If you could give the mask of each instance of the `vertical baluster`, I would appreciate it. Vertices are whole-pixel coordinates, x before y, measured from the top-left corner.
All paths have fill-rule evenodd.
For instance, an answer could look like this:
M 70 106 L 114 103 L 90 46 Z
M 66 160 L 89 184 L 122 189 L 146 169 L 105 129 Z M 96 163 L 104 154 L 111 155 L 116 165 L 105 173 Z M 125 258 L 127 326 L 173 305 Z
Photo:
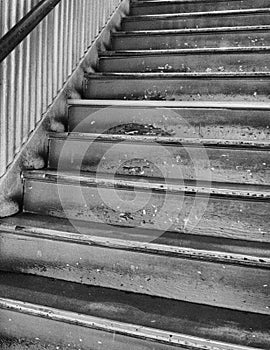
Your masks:
M 76 62 L 77 48 L 76 36 L 77 26 L 77 1 L 75 0 L 73 0 L 73 18 L 72 20 L 73 24 L 72 41 L 71 49 L 72 53 L 72 57 L 71 64 L 72 64 L 71 69 L 72 67 L 71 71 L 72 73 L 73 69 L 75 60 Z
M 36 98 L 37 82 L 37 76 L 38 72 L 37 67 L 37 59 L 38 45 L 37 38 L 38 40 L 36 28 L 29 34 L 30 40 L 30 60 L 29 75 L 28 79 L 30 80 L 30 101 L 28 114 L 29 122 L 29 128 L 28 132 L 34 129 L 35 125 L 36 117 L 36 102 L 37 96 Z M 34 1 L 31 1 L 31 9 L 34 5 Z
M 52 46 L 53 54 L 53 65 L 52 69 L 53 73 L 53 90 L 52 88 L 53 94 L 53 98 L 56 96 L 58 89 L 59 69 L 58 71 L 59 50 L 59 45 L 58 41 L 59 37 L 59 25 L 58 27 L 59 19 L 59 4 L 54 8 L 53 13 L 53 26 L 51 30 L 52 31 L 53 43 L 53 48 Z
M 4 173 L 7 165 L 7 150 L 8 152 L 7 143 L 8 141 L 7 134 L 7 87 L 6 83 L 8 78 L 7 70 L 8 72 L 7 59 L 6 59 L 0 63 L 0 76 L 2 83 L 0 86 L 0 111 L 1 115 L 0 126 L 0 174 L 1 177 Z
M 43 94 L 42 96 L 43 90 L 43 63 L 44 59 L 43 52 L 43 35 L 42 31 L 43 27 L 43 23 L 41 22 L 36 29 L 37 33 L 37 62 L 36 89 L 36 115 L 35 122 L 37 123 L 40 118 L 41 118 L 42 114 L 42 102 Z
M 79 3 L 79 8 L 77 22 L 78 23 L 77 28 L 78 28 L 77 31 L 78 49 L 78 54 L 76 64 L 77 64 L 82 56 L 83 49 L 82 46 L 83 28 L 83 0 L 81 0 Z
M 74 68 L 75 68 L 80 58 L 81 54 L 81 26 L 80 28 L 81 20 L 81 6 L 82 0 L 80 0 L 77 4 L 76 22 L 76 46 L 77 44 L 76 53 L 76 58 L 74 64 Z
M 98 34 L 101 28 L 101 24 L 102 10 L 102 0 L 101 0 L 99 1 L 98 2 L 98 25 L 96 35 Z
M 76 52 L 74 66 L 73 68 L 75 69 L 78 62 L 79 62 L 80 57 L 80 53 L 81 49 L 80 46 L 81 42 L 80 38 L 81 32 L 80 32 L 81 14 L 81 1 L 77 2 L 76 20 L 76 34 L 75 38 L 76 42 Z
M 87 0 L 85 0 L 84 15 L 84 54 L 87 50 L 88 46 L 87 33 L 88 29 L 87 25 L 88 21 L 87 19 L 88 17 L 89 1 Z
M 46 44 L 48 49 L 47 50 L 47 74 L 48 78 L 47 85 L 47 107 L 51 104 L 52 100 L 53 92 L 53 55 L 54 45 L 53 36 L 54 14 L 52 11 L 47 17 L 48 22 L 47 31 L 47 42 Z
M 16 69 L 15 76 L 16 93 L 15 116 L 15 152 L 18 152 L 23 141 L 23 93 L 24 89 L 23 82 L 23 43 L 20 43 L 16 49 L 16 64 L 15 71 Z M 17 2 L 17 14 L 16 23 L 23 17 L 24 13 L 24 6 L 23 2 Z
M 106 20 L 106 7 L 104 3 L 104 0 L 101 0 L 102 15 L 101 16 L 100 31 L 104 26 L 104 24 Z
M 8 164 L 13 160 L 13 156 L 15 151 L 15 142 L 14 144 L 15 136 L 14 138 L 15 132 L 15 125 L 14 120 L 15 110 L 14 112 L 15 94 L 16 89 L 15 82 L 15 51 L 13 51 L 7 58 L 8 70 L 8 74 L 6 83 L 7 87 L 7 114 L 8 142 L 7 146 L 8 150 L 7 160 Z M 9 2 L 9 24 L 8 22 L 9 29 L 15 25 L 16 21 L 16 8 L 14 0 Z
M 94 24 L 94 17 L 96 17 L 91 14 L 93 14 L 94 6 L 94 0 L 91 0 L 90 2 L 88 16 L 88 23 L 89 27 L 88 38 L 88 46 L 90 46 L 92 41 L 93 32 Z
M 93 40 L 95 38 L 98 32 L 99 28 L 99 19 L 100 15 L 99 11 L 100 13 L 99 1 L 97 0 L 95 0 L 95 6 L 96 4 L 95 9 L 96 16 L 95 19 L 96 19 L 95 22 L 95 28 Z
M 71 14 L 71 4 L 72 0 L 67 0 L 64 4 L 65 9 L 64 13 L 65 15 L 65 19 L 64 24 L 65 22 L 63 37 L 64 35 L 64 42 L 63 61 L 63 75 L 64 79 L 63 80 L 68 76 L 69 72 L 69 47 L 70 39 L 69 35 L 70 31 L 70 19 L 69 21 Z
M 64 78 L 63 77 L 63 54 L 65 46 L 64 38 L 65 18 L 65 6 L 64 2 L 60 2 L 59 7 L 58 31 L 58 40 L 57 44 L 58 48 L 57 67 L 58 81 L 57 90 L 59 91 L 62 87 Z
M 23 52 L 22 56 L 23 76 L 22 82 L 23 86 L 22 107 L 21 115 L 22 131 L 22 136 L 23 140 L 24 140 L 29 130 L 29 117 L 28 113 L 29 109 L 30 98 L 29 94 L 30 94 L 29 88 L 30 84 L 29 78 L 30 62 L 30 38 L 29 36 L 25 38 L 22 44 L 22 48 Z M 27 13 L 30 8 L 30 3 L 29 1 L 25 1 L 24 6 L 24 15 Z
M 95 35 L 95 31 L 96 23 L 95 25 L 97 15 L 92 16 L 94 12 L 96 15 L 96 0 L 92 0 L 91 2 L 91 6 L 90 11 L 89 20 L 91 27 L 91 29 L 89 37 L 89 45 L 91 44 Z
M 84 46 L 84 51 L 85 53 L 88 47 L 88 26 L 89 28 L 88 21 L 88 17 L 89 5 L 90 1 L 89 0 L 85 0 L 84 15 Z
M 75 0 L 70 0 L 70 15 L 68 19 L 69 33 L 68 38 L 69 42 L 67 56 L 68 54 L 68 75 L 70 75 L 72 71 L 72 67 L 73 61 L 72 62 L 73 54 L 73 42 L 74 28 L 73 30 L 74 24 L 74 15 L 75 17 L 74 10 L 74 6 Z
M 81 36 L 81 57 L 83 57 L 85 50 L 85 21 L 86 5 L 86 1 L 84 0 L 82 0 L 81 12 L 82 16 L 81 21 L 81 26 L 80 30 Z
M 8 141 L 7 136 L 7 117 L 8 119 L 7 112 L 7 85 L 6 83 L 8 79 L 8 60 L 6 59 L 0 63 L 0 76 L 2 83 L 0 86 L 0 113 L 1 118 L 0 129 L 0 155 L 1 159 L 0 166 L 0 177 L 4 174 L 7 164 L 7 160 L 8 156 L 7 151 L 8 151 L 7 144 Z M 8 30 L 8 18 L 9 8 L 7 2 L 1 2 L 1 20 L 0 24 L 1 28 L 1 34 L 4 35 Z
M 42 76 L 43 80 L 42 89 L 42 99 L 43 103 L 42 112 L 43 114 L 46 110 L 47 106 L 47 93 L 48 77 L 47 72 L 48 52 L 47 41 L 48 29 L 47 31 L 48 23 L 48 19 L 46 16 L 43 21 L 43 25 L 42 29 L 43 37 L 42 42 L 43 40 L 43 59 Z

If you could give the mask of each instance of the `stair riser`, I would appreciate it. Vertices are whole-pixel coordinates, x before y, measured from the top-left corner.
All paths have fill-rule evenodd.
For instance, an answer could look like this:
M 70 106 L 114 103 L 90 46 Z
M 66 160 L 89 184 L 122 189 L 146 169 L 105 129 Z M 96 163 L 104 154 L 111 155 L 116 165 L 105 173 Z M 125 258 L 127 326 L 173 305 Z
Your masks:
M 68 323 L 51 320 L 49 314 L 47 318 L 34 316 L 8 310 L 1 309 L 1 329 L 0 336 L 13 339 L 13 341 L 7 341 L 7 349 L 22 350 L 34 349 L 41 350 L 46 349 L 50 350 L 65 349 L 78 350 L 76 349 L 87 350 L 104 350 L 108 349 L 113 350 L 126 350 L 127 348 L 131 350 L 148 350 L 153 349 L 153 343 L 156 350 L 176 350 L 180 347 L 158 343 L 154 343 L 150 340 L 131 337 L 104 330 L 100 330 L 76 325 L 76 321 Z
M 170 136 L 182 138 L 200 138 L 255 141 L 265 141 L 269 140 L 270 134 L 270 111 L 238 110 L 221 109 L 163 108 L 147 108 L 125 107 L 111 107 L 104 105 L 104 107 L 78 106 L 73 106 L 69 108 L 69 131 L 94 133 L 125 134 L 125 128 L 129 129 L 130 125 L 134 135 L 145 135 L 145 131 L 150 132 L 150 136 Z
M 75 140 L 71 141 L 50 139 L 49 167 L 53 169 L 64 170 L 79 170 L 103 173 L 123 175 L 135 175 L 160 178 L 213 181 L 239 183 L 270 184 L 270 151 L 254 151 L 230 149 L 206 148 L 168 146 L 159 144 L 138 144 L 122 142 L 118 143 L 114 142 L 84 141 Z
M 131 78 L 122 79 L 118 79 L 106 77 L 98 78 L 91 77 L 85 80 L 84 97 L 91 99 L 116 99 L 139 100 L 173 100 L 200 101 L 252 101 L 269 102 L 270 89 L 269 78 L 199 78 L 174 79 L 158 78 L 139 78 L 135 79 Z
M 253 8 L 266 8 L 270 7 L 270 0 L 258 0 L 255 2 L 251 0 L 245 1 L 238 0 L 240 1 L 221 1 L 217 2 L 209 1 L 198 1 L 198 2 L 171 4 L 165 2 L 162 4 L 156 4 L 156 5 L 144 3 L 139 6 L 133 5 L 131 8 L 131 15 L 144 15 L 176 13 L 195 12 L 219 11 L 228 10 L 246 9 Z
M 189 234 L 202 235 L 265 242 L 270 242 L 269 220 L 270 203 L 258 200 L 254 201 L 249 200 L 213 198 L 185 195 L 180 192 L 170 193 L 135 190 L 127 187 L 113 189 L 104 187 L 80 186 L 76 184 L 58 184 L 51 182 L 43 182 L 27 179 L 25 186 L 25 194 L 24 209 L 29 212 L 60 217 L 68 217 L 69 219 L 91 221 L 123 226 L 147 228 L 161 230 L 161 234 L 167 230 Z
M 99 61 L 99 71 L 104 72 L 209 72 L 217 72 L 221 71 L 230 72 L 247 72 L 270 71 L 269 54 L 265 53 L 255 54 L 257 53 L 248 52 L 244 54 L 232 53 L 228 52 L 228 53 L 219 54 L 215 53 L 209 54 L 195 54 L 179 55 L 175 54 L 153 55 L 148 55 L 128 56 L 124 57 L 120 56 L 114 57 L 101 57 Z
M 212 33 L 190 34 L 183 34 L 149 35 L 133 35 L 113 36 L 112 41 L 112 50 L 132 50 L 165 49 L 177 49 L 198 48 L 239 47 L 241 46 L 246 47 L 265 46 L 270 45 L 270 36 L 269 32 L 236 32 Z
M 137 30 L 151 30 L 174 29 L 197 28 L 224 27 L 244 26 L 251 25 L 270 25 L 270 19 L 268 15 L 262 14 L 253 14 L 251 15 L 243 15 L 221 16 L 217 16 L 195 17 L 190 18 L 186 17 L 182 19 L 160 19 L 150 20 L 139 18 L 135 21 L 129 20 L 123 20 L 122 25 L 122 30 L 128 31 Z
M 3 269 L 43 276 L 90 285 L 94 285 L 143 294 L 147 294 L 202 304 L 225 307 L 236 310 L 256 312 L 262 314 L 269 314 L 267 288 L 263 286 L 269 282 L 269 270 L 265 269 L 241 267 L 236 265 L 226 265 L 208 262 L 170 257 L 159 255 L 112 249 L 55 241 L 45 240 L 29 237 L 21 240 L 20 236 L 8 235 L 1 238 L 1 265 Z

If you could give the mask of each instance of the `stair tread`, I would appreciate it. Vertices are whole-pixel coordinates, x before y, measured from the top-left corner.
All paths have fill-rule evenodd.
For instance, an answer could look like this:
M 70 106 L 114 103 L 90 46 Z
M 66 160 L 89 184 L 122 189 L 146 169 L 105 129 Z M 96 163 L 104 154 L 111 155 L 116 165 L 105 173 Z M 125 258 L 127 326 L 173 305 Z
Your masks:
M 269 344 L 266 316 L 177 301 L 143 295 L 128 293 L 106 288 L 88 286 L 41 277 L 37 277 L 1 272 L 0 277 L 0 306 L 2 315 L 13 312 L 30 315 L 77 325 L 91 329 L 100 329 L 106 332 L 111 332 L 154 341 L 158 343 L 162 342 L 165 350 L 167 344 L 209 350 L 214 348 L 218 350 L 246 350 Z M 241 331 L 245 332 L 245 338 L 241 337 Z
M 86 141 L 86 142 L 93 141 L 97 141 L 104 142 L 108 141 L 113 142 L 119 142 L 121 141 L 133 143 L 156 143 L 169 144 L 198 147 L 198 146 L 213 147 L 245 148 L 250 150 L 259 148 L 261 150 L 269 150 L 270 146 L 270 141 L 255 141 L 233 140 L 214 139 L 192 138 L 182 138 L 171 136 L 170 137 L 164 136 L 153 136 L 149 135 L 145 136 L 141 135 L 115 134 L 98 134 L 92 133 L 70 132 L 64 133 L 50 133 L 49 138 L 52 139 L 62 139 Z
M 255 47 L 229 47 L 207 48 L 198 48 L 176 49 L 161 49 L 143 50 L 145 49 L 139 50 L 125 50 L 105 51 L 101 51 L 98 56 L 101 58 L 113 57 L 113 58 L 125 56 L 129 56 L 158 55 L 174 55 L 199 54 L 203 53 L 208 54 L 225 53 L 223 54 L 234 53 L 264 53 L 270 51 L 270 46 L 259 46 Z
M 130 176 L 115 176 L 107 174 L 103 174 L 96 177 L 96 174 L 86 173 L 78 174 L 78 172 L 63 172 L 45 169 L 46 170 L 41 170 L 25 171 L 22 176 L 26 179 L 31 179 L 41 181 L 75 183 L 85 184 L 87 186 L 95 186 L 110 187 L 119 186 L 132 189 L 134 188 L 142 190 L 154 190 L 156 191 L 178 193 L 176 192 L 195 193 L 205 195 L 230 196 L 235 197 L 240 197 L 252 199 L 270 199 L 270 186 L 264 185 L 241 184 L 198 181 L 199 182 L 189 180 L 182 184 L 179 184 L 179 180 L 166 179 L 166 183 L 160 179 L 150 178 L 146 178 L 144 182 L 143 178 L 138 182 L 138 177 L 129 175 Z
M 238 102 L 245 100 L 266 102 L 269 98 L 269 86 L 268 81 L 270 76 L 270 72 L 244 72 L 240 71 L 234 72 L 209 72 L 205 71 L 186 73 L 181 72 L 171 73 L 163 73 L 159 72 L 155 73 L 124 73 L 86 73 L 84 84 L 84 97 L 90 99 L 118 99 L 120 98 L 128 100 L 140 99 L 147 100 L 187 100 L 192 101 L 196 100 L 209 101 L 218 101 L 222 100 Z
M 131 7 L 130 15 L 133 16 L 140 15 L 169 13 L 196 12 L 205 12 L 226 10 L 235 9 L 252 9 L 253 7 L 260 8 L 264 8 L 269 7 L 269 1 L 265 0 L 260 0 L 255 3 L 251 1 L 228 1 L 222 0 L 224 1 L 213 2 L 215 1 L 188 1 L 184 2 L 178 1 L 160 1 L 144 2 L 144 1 L 133 3 Z
M 209 258 L 212 253 L 219 253 L 217 261 L 230 261 L 230 255 L 235 256 L 235 262 L 240 263 L 240 257 L 237 262 L 237 257 L 242 256 L 249 256 L 249 260 L 242 261 L 243 264 L 252 265 L 252 261 L 263 267 L 270 257 L 270 249 L 269 243 L 225 238 L 221 237 L 217 238 L 209 236 L 200 236 L 169 232 L 164 232 L 161 236 L 159 231 L 154 229 L 145 229 L 137 227 L 111 226 L 106 224 L 94 222 L 88 223 L 84 221 L 76 220 L 76 227 L 69 220 L 64 218 L 50 217 L 48 221 L 48 216 L 29 213 L 19 213 L 12 217 L 0 219 L 0 232 L 4 232 L 16 235 L 29 236 L 75 242 L 79 242 L 87 244 L 108 245 L 113 242 L 112 247 L 124 247 L 124 242 L 127 241 L 127 247 L 135 249 L 137 244 L 137 249 L 145 247 L 152 248 L 156 246 L 163 247 L 164 250 L 173 248 L 183 256 L 202 259 L 205 255 L 205 259 Z M 259 258 L 265 259 L 265 262 L 261 261 L 258 263 Z M 224 259 L 226 254 L 228 255 L 228 260 Z M 208 251 L 208 258 L 206 253 Z
M 177 2 L 181 3 L 192 2 L 198 3 L 203 2 L 223 2 L 227 0 L 132 0 L 132 6 L 134 5 L 146 3 L 148 4 L 155 3 L 172 3 Z M 230 0 L 230 2 L 237 1 L 239 0 Z
M 158 230 L 148 230 L 140 228 L 120 227 L 109 226 L 101 223 L 96 223 L 92 221 L 90 225 L 77 219 L 75 228 L 67 219 L 55 218 L 50 218 L 36 214 L 22 213 L 12 218 L 0 220 L 0 232 L 21 237 L 28 237 L 53 240 L 61 242 L 69 242 L 113 249 L 135 251 L 148 254 L 172 256 L 180 258 L 202 260 L 225 264 L 234 264 L 246 266 L 251 266 L 259 268 L 270 268 L 270 247 L 268 243 L 264 243 L 234 240 L 223 238 L 189 236 L 178 233 L 166 232 L 161 235 Z
M 199 34 L 204 34 L 229 33 L 250 32 L 255 33 L 253 32 L 270 31 L 270 25 L 261 25 L 259 26 L 246 26 L 224 27 L 220 27 L 198 28 L 174 29 L 158 30 L 145 30 L 121 31 L 112 33 L 112 37 L 118 38 L 116 37 L 138 36 L 142 36 L 149 35 L 153 36 L 157 35 L 159 36 L 164 35 Z
M 163 4 L 173 4 L 192 3 L 203 3 L 214 2 L 212 3 L 219 2 L 228 2 L 225 0 L 143 0 L 141 1 L 132 1 L 132 7 L 149 5 L 158 4 L 156 5 Z M 230 0 L 230 2 L 233 1 L 238 1 L 236 0 Z
M 235 15 L 233 14 L 240 15 L 251 14 L 262 13 L 266 13 L 270 11 L 270 8 L 253 8 L 251 9 L 227 10 L 217 11 L 192 12 L 181 13 L 173 14 L 166 14 L 144 15 L 128 16 L 123 19 L 123 21 L 134 21 L 142 19 L 152 20 L 157 19 L 164 19 L 188 17 L 209 16 L 214 16 Z

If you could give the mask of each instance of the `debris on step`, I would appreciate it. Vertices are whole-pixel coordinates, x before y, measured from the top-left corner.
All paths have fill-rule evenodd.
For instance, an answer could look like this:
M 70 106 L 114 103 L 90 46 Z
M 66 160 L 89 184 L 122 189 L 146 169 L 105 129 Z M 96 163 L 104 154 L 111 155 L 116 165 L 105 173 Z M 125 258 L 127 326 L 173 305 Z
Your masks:
M 34 169 L 35 170 L 43 169 L 45 166 L 45 162 L 43 158 L 38 154 L 32 151 L 27 151 L 23 156 L 22 163 L 24 168 L 30 170 Z
M 173 130 L 169 131 L 163 129 L 159 127 L 156 127 L 152 124 L 145 124 L 147 125 L 136 123 L 130 123 L 126 124 L 121 124 L 113 127 L 106 130 L 106 134 L 115 134 L 132 135 L 136 135 L 157 136 L 172 136 L 176 133 Z
M 53 132 L 61 132 L 59 133 L 65 132 L 65 128 L 64 124 L 60 122 L 55 120 L 56 119 L 52 119 L 50 122 L 50 131 Z

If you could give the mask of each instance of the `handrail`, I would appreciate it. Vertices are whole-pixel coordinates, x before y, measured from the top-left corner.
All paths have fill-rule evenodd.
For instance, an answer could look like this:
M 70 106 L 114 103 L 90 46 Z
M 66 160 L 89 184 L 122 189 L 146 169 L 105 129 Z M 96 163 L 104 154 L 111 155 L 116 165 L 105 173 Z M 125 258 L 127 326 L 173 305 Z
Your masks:
M 54 8 L 61 0 L 42 0 L 31 10 L 12 28 L 0 39 L 0 62 L 2 62 L 17 46 L 20 42 L 22 42 L 25 38 Z

